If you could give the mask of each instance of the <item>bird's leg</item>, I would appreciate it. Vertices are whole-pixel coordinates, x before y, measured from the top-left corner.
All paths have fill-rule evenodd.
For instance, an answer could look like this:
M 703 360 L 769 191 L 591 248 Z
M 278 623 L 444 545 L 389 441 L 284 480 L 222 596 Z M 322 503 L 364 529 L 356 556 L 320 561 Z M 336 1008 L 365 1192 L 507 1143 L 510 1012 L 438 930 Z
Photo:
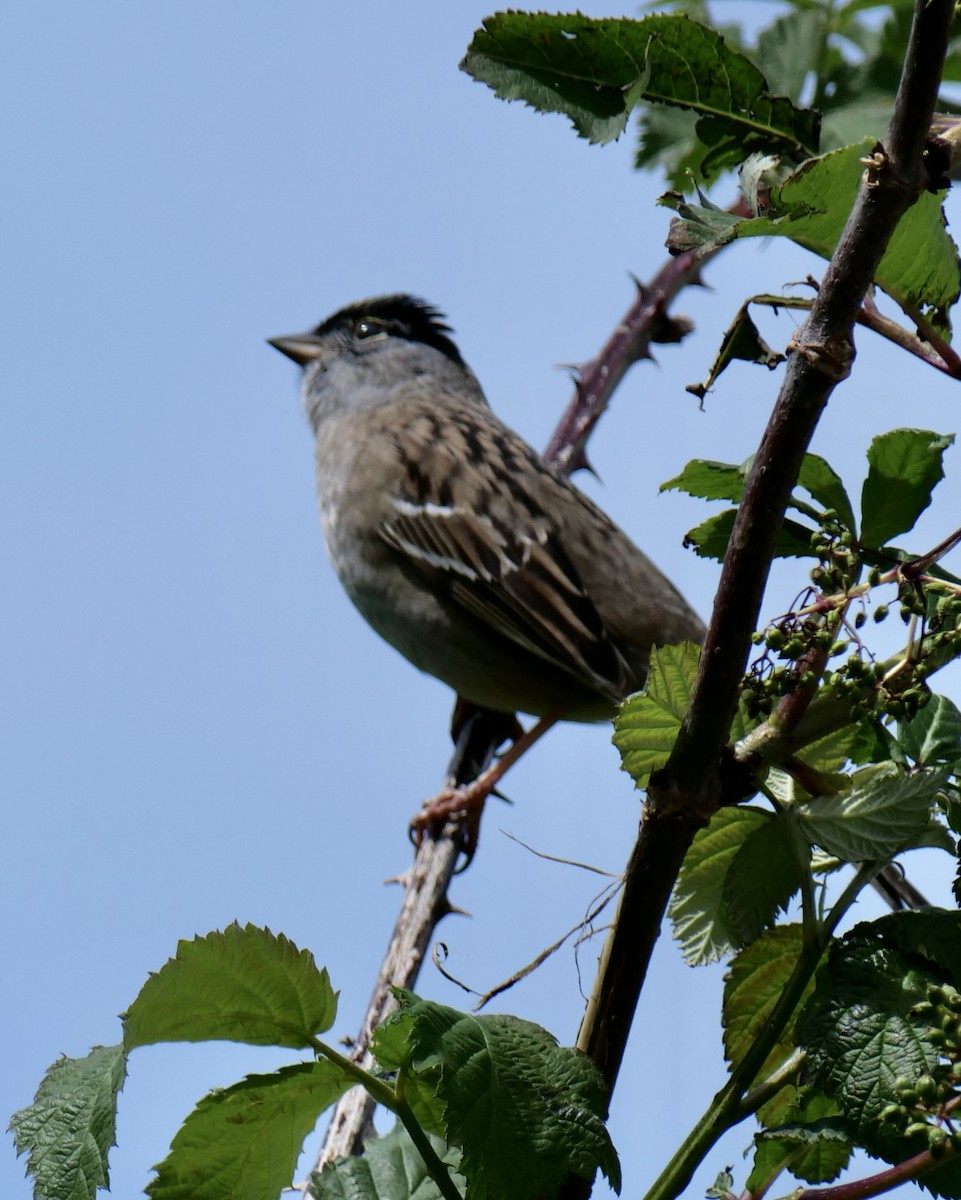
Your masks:
M 484 709 L 458 696 L 451 717 L 450 733 L 454 751 L 446 772 L 445 787 L 451 789 L 473 782 L 492 762 L 498 749 L 503 743 L 516 741 L 525 732 L 515 714 Z
M 504 753 L 493 761 L 474 781 L 454 787 L 448 787 L 427 801 L 411 823 L 410 830 L 412 839 L 417 846 L 426 835 L 441 828 L 449 819 L 468 818 L 464 849 L 469 863 L 476 846 L 480 815 L 487 798 L 513 764 L 558 721 L 556 716 L 541 717 L 530 729 L 524 731 L 517 725 L 518 734 Z

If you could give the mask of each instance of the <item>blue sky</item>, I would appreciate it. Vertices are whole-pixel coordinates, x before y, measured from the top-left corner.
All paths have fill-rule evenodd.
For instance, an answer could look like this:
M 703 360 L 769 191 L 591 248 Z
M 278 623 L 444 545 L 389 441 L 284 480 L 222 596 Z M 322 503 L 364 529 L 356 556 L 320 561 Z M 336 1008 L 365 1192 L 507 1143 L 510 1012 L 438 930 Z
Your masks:
M 438 783 L 446 761 L 450 694 L 382 645 L 350 608 L 326 562 L 314 505 L 310 435 L 299 408 L 297 371 L 263 339 L 304 328 L 354 298 L 396 290 L 418 292 L 443 309 L 496 410 L 537 445 L 543 445 L 571 389 L 563 368 L 593 355 L 632 299 L 628 272 L 649 277 L 661 262 L 668 213 L 653 206 L 662 181 L 633 173 L 631 136 L 602 149 L 577 140 L 564 121 L 500 102 L 456 67 L 485 10 L 462 3 L 137 3 L 51 1 L 7 9 L 0 48 L 7 151 L 2 288 L 2 552 L 6 569 L 2 707 L 5 821 L 2 887 L 5 1043 L 0 1112 L 26 1105 L 50 1060 L 119 1040 L 117 1016 L 183 938 L 239 920 L 268 925 L 314 951 L 342 993 L 337 1036 L 355 1033 L 394 918 L 399 892 L 383 884 L 408 864 L 407 819 Z M 677 306 L 697 323 L 696 335 L 632 370 L 591 452 L 602 481 L 580 480 L 707 616 L 718 570 L 680 548 L 684 532 L 707 514 L 703 505 L 656 489 L 691 457 L 741 461 L 754 449 L 779 377 L 736 365 L 701 410 L 683 386 L 703 378 L 721 333 L 746 294 L 779 289 L 821 267 L 802 252 L 749 244 L 732 249 Z M 603 727 L 557 729 L 508 779 L 513 805 L 488 811 L 479 856 L 451 896 L 468 913 L 441 926 L 450 970 L 482 991 L 510 974 L 584 915 L 596 877 L 535 859 L 500 830 L 549 853 L 622 869 L 640 808 Z M 612 1116 L 629 1196 L 648 1183 L 723 1079 L 717 1013 L 721 968 L 692 972 L 662 938 Z M 137 1051 L 121 1103 L 113 1194 L 138 1195 L 190 1106 L 208 1089 L 290 1060 L 281 1053 L 222 1045 Z M 836 393 L 815 447 L 856 481 L 871 435 L 906 423 L 949 433 L 959 426 L 957 388 L 861 332 L 855 378 Z M 573 1040 L 596 952 L 565 950 L 499 1005 Z M 961 505 L 956 449 L 939 506 L 923 520 L 918 549 L 948 534 Z M 791 563 L 775 572 L 768 610 L 784 611 L 805 582 Z M 21 1200 L 30 1190 L 11 1148 L 0 1155 L 0 1193 Z M 461 1006 L 463 994 L 428 970 L 422 993 Z M 747 1147 L 746 1131 L 718 1150 L 702 1183 Z M 772 343 L 783 347 L 794 325 L 788 314 L 764 324 Z M 949 870 L 926 864 L 936 890 Z

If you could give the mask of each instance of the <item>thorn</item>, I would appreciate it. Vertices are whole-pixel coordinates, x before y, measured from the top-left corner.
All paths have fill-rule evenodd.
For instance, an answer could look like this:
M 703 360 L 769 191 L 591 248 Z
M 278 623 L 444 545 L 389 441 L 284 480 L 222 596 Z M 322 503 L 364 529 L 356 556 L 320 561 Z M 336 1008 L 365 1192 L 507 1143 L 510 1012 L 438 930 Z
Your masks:
M 587 456 L 586 450 L 582 445 L 572 449 L 572 453 L 569 459 L 571 473 L 580 470 L 585 470 L 600 482 L 603 482 L 599 474 Z
M 509 805 L 513 806 L 514 802 L 507 796 L 496 788 L 491 790 L 490 794 Z
M 640 280 L 633 272 L 628 272 L 629 277 L 632 281 L 641 300 L 646 301 L 650 294 L 650 290 L 647 285 Z

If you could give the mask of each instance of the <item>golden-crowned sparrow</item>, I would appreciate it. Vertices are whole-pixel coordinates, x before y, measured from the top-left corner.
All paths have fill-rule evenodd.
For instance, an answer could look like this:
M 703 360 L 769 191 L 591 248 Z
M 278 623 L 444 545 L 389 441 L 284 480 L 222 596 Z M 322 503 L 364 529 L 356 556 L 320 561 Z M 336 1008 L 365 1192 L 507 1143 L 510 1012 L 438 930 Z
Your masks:
M 371 626 L 416 666 L 449 684 L 459 695 L 485 708 L 588 722 L 611 716 L 616 702 L 643 685 L 651 646 L 703 638 L 703 623 L 667 579 L 609 518 L 494 415 L 437 310 L 409 295 L 390 295 L 347 306 L 309 332 L 272 339 L 271 344 L 304 368 L 302 397 L 316 437 L 317 488 L 328 553 L 348 595 Z

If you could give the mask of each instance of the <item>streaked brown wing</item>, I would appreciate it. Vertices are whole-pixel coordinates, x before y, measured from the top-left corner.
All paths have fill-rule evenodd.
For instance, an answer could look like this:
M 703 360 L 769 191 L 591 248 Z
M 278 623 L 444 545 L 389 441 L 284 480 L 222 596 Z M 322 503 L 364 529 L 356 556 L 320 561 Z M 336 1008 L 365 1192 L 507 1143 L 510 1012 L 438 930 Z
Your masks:
M 511 529 L 491 516 L 474 514 L 456 506 L 397 500 L 393 519 L 382 527 L 381 534 L 390 545 L 431 578 L 432 588 L 443 582 L 451 598 L 504 637 L 570 673 L 574 677 L 615 700 L 623 697 L 634 683 L 632 673 L 607 634 L 599 614 L 558 539 L 546 528 L 546 521 L 531 522 L 521 531 Z

